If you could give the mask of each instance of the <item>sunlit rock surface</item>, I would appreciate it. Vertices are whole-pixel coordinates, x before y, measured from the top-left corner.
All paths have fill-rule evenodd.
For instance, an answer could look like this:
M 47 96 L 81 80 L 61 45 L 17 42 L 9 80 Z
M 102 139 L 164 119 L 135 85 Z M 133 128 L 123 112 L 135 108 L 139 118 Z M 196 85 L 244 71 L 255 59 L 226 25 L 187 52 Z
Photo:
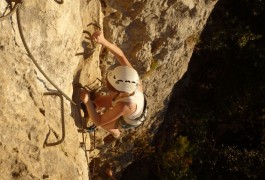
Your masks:
M 47 75 L 65 94 L 76 102 L 78 101 L 78 87 L 88 85 L 94 89 L 98 88 L 107 68 L 116 63 L 115 59 L 97 44 L 93 48 L 88 35 L 99 28 L 91 23 L 99 25 L 108 39 L 122 48 L 128 58 L 139 72 L 142 77 L 148 101 L 149 114 L 146 122 L 134 132 L 123 132 L 124 137 L 122 141 L 110 146 L 104 145 L 101 140 L 108 134 L 98 128 L 96 135 L 96 149 L 88 154 L 90 158 L 86 158 L 85 147 L 90 150 L 90 139 L 88 134 L 77 133 L 83 121 L 76 107 L 64 98 L 64 118 L 65 136 L 63 142 L 53 146 L 45 146 L 44 142 L 52 143 L 62 140 L 61 103 L 60 97 L 53 95 L 44 95 L 44 93 L 55 89 L 40 72 L 32 62 L 25 49 L 18 30 L 18 25 L 15 12 L 10 18 L 0 22 L 0 102 L 0 170 L 2 179 L 11 179 L 15 178 L 28 179 L 88 179 L 89 175 L 87 163 L 96 157 L 100 157 L 101 161 L 99 165 L 107 161 L 115 166 L 115 171 L 120 171 L 133 161 L 134 154 L 135 140 L 145 137 L 149 142 L 163 119 L 163 113 L 166 107 L 173 86 L 182 76 L 186 70 L 195 45 L 204 26 L 216 2 L 212 0 L 181 0 L 177 1 L 167 0 L 162 1 L 156 0 L 147 1 L 131 0 L 106 0 L 100 1 L 92 0 L 70 1 L 66 0 L 61 4 L 51 0 L 26 0 L 20 8 L 22 29 L 27 43 L 32 54 L 39 65 Z M 0 8 L 1 14 L 9 12 L 6 1 L 0 1 Z M 86 139 L 85 145 L 79 146 Z

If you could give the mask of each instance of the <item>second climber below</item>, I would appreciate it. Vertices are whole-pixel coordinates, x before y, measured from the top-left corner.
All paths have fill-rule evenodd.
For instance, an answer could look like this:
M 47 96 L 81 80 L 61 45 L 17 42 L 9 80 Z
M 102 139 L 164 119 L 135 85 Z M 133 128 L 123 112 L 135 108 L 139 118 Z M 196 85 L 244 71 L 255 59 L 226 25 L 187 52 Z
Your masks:
M 124 128 L 131 128 L 139 126 L 146 118 L 146 101 L 143 92 L 143 87 L 141 81 L 137 72 L 132 66 L 126 57 L 121 49 L 112 43 L 105 39 L 102 31 L 96 31 L 92 36 L 93 40 L 107 48 L 116 58 L 120 65 L 109 71 L 106 76 L 106 84 L 109 91 L 106 96 L 101 95 L 92 100 L 90 97 L 90 92 L 81 88 L 80 94 L 80 98 L 85 105 L 90 118 L 96 126 L 100 126 L 101 127 L 110 133 L 116 138 L 119 138 L 121 133 L 119 129 Z M 99 114 L 96 110 L 101 108 L 105 108 L 107 109 L 103 114 Z

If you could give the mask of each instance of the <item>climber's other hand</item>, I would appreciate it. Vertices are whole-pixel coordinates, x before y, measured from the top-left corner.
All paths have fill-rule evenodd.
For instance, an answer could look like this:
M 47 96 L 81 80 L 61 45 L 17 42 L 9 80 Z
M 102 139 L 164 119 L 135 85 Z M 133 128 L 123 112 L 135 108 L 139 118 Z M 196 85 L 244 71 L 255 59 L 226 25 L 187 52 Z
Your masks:
M 92 36 L 93 40 L 98 43 L 100 44 L 104 44 L 104 43 L 106 40 L 104 36 L 102 31 L 98 30 L 96 31 L 92 34 Z
M 87 90 L 83 89 L 80 89 L 80 97 L 81 101 L 85 104 L 90 100 L 90 94 Z

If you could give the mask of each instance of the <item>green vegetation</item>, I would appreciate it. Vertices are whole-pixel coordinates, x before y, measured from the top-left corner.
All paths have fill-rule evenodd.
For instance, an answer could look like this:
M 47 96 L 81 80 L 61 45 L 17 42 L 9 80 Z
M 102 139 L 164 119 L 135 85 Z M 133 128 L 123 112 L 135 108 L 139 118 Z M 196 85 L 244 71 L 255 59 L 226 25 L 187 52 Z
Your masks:
M 159 152 L 160 156 L 159 155 L 156 163 L 159 164 L 158 168 L 159 168 L 157 172 L 161 172 L 156 175 L 165 179 L 177 179 L 181 178 L 186 177 L 189 172 L 189 166 L 190 166 L 192 162 L 192 158 L 191 154 L 192 150 L 190 143 L 186 137 L 179 136 L 169 149 L 165 151 Z
M 143 79 L 144 79 L 151 76 L 156 69 L 160 66 L 159 61 L 158 61 L 154 59 L 152 59 L 151 62 L 150 70 L 144 74 Z

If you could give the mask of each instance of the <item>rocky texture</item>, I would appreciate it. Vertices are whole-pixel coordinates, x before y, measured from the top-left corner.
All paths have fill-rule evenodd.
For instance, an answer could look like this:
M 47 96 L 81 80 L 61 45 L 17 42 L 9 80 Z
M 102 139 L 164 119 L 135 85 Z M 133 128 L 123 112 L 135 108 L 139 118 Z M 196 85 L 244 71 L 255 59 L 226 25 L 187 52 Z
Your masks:
M 147 96 L 149 96 L 149 107 L 152 119 L 157 116 L 157 112 L 163 111 L 164 107 L 164 101 L 170 93 L 173 86 L 182 76 L 187 69 L 188 63 L 194 47 L 199 38 L 200 33 L 203 28 L 208 17 L 216 1 L 191 0 L 175 1 L 170 0 L 160 1 L 153 0 L 151 1 L 140 1 L 134 0 L 133 2 L 128 0 L 112 1 L 105 1 L 108 8 L 104 21 L 105 35 L 118 44 L 119 44 L 129 58 L 140 72 L 143 78 Z
M 44 92 L 54 89 L 36 68 L 26 53 L 19 34 L 17 24 L 16 13 L 12 17 L 0 23 L 1 32 L 0 35 L 0 64 L 1 68 L 0 75 L 0 102 L 0 149 L 1 153 L 0 164 L 1 179 L 10 179 L 14 178 L 31 179 L 88 179 L 88 169 L 84 151 L 78 146 L 82 139 L 76 130 L 80 124 L 75 107 L 65 100 L 64 103 L 65 129 L 66 133 L 64 141 L 58 145 L 44 147 L 44 143 L 46 139 L 48 143 L 56 142 L 62 138 L 62 131 L 60 98 L 56 96 L 43 96 Z M 98 67 L 98 48 L 94 54 L 95 57 L 85 58 L 83 52 L 89 53 L 89 48 L 83 46 L 83 29 L 92 30 L 92 27 L 86 27 L 89 21 L 95 21 L 100 22 L 100 5 L 98 1 L 66 1 L 61 5 L 52 0 L 26 0 L 20 8 L 21 20 L 25 39 L 33 55 L 39 64 L 54 83 L 70 97 L 72 96 L 73 90 L 72 84 L 80 81 L 84 84 L 94 81 L 96 77 L 100 78 L 100 70 Z M 82 69 L 91 72 L 93 68 L 93 75 L 86 77 L 86 74 L 80 73 Z M 1 1 L 1 11 L 7 6 L 6 2 Z M 91 45 L 88 39 L 87 46 Z
M 130 0 L 103 0 L 105 17 L 103 23 L 106 37 L 116 43 L 123 49 L 126 55 L 140 73 L 143 79 L 143 83 L 145 87 L 145 92 L 148 98 L 149 117 L 147 121 L 132 134 L 124 137 L 122 145 L 118 142 L 112 146 L 112 150 L 109 154 L 103 151 L 102 155 L 119 171 L 132 161 L 140 148 L 144 152 L 149 148 L 142 145 L 149 142 L 163 119 L 163 115 L 174 84 L 180 79 L 187 69 L 189 61 L 193 51 L 194 45 L 198 42 L 200 34 L 214 6 L 217 1 L 213 0 L 165 0 L 161 1 L 155 0 L 148 1 Z
M 120 46 L 142 76 L 149 105 L 149 120 L 135 132 L 124 137 L 122 143 L 118 142 L 110 145 L 102 145 L 102 138 L 107 134 L 99 129 L 97 133 L 97 149 L 89 155 L 97 158 L 100 154 L 102 162 L 109 161 L 120 171 L 132 161 L 134 156 L 135 141 L 139 135 L 142 139 L 146 136 L 146 141 L 150 141 L 163 118 L 163 114 L 173 86 L 182 76 L 186 70 L 195 44 L 216 1 L 212 0 L 165 0 L 161 1 L 155 0 L 148 1 L 130 0 L 105 0 L 100 1 L 92 0 L 71 1 L 65 0 L 63 4 L 59 4 L 52 0 L 26 0 L 20 9 L 21 13 L 21 21 L 26 40 L 33 55 L 39 64 L 51 79 L 70 97 L 77 101 L 78 85 L 89 85 L 93 90 L 100 86 L 101 72 L 115 63 L 112 56 L 103 52 L 100 57 L 100 46 L 96 45 L 94 53 L 89 39 L 85 38 L 90 35 L 82 30 L 92 32 L 97 29 L 94 25 L 86 26 L 92 22 L 96 22 L 103 27 L 106 38 Z M 79 143 L 88 138 L 76 131 L 81 125 L 79 114 L 75 106 L 67 101 L 64 102 L 65 110 L 65 127 L 66 131 L 65 140 L 57 146 L 43 147 L 46 138 L 49 143 L 59 141 L 62 137 L 60 107 L 60 98 L 56 96 L 43 96 L 44 92 L 54 89 L 36 68 L 27 55 L 21 40 L 17 26 L 16 13 L 10 19 L 0 22 L 0 63 L 1 67 L 0 76 L 0 149 L 1 153 L 0 164 L 1 178 L 6 179 L 18 178 L 27 179 L 88 179 L 87 160 L 83 149 L 79 147 Z M 0 11 L 5 12 L 6 2 L 0 1 Z M 86 148 L 90 148 L 87 140 Z

